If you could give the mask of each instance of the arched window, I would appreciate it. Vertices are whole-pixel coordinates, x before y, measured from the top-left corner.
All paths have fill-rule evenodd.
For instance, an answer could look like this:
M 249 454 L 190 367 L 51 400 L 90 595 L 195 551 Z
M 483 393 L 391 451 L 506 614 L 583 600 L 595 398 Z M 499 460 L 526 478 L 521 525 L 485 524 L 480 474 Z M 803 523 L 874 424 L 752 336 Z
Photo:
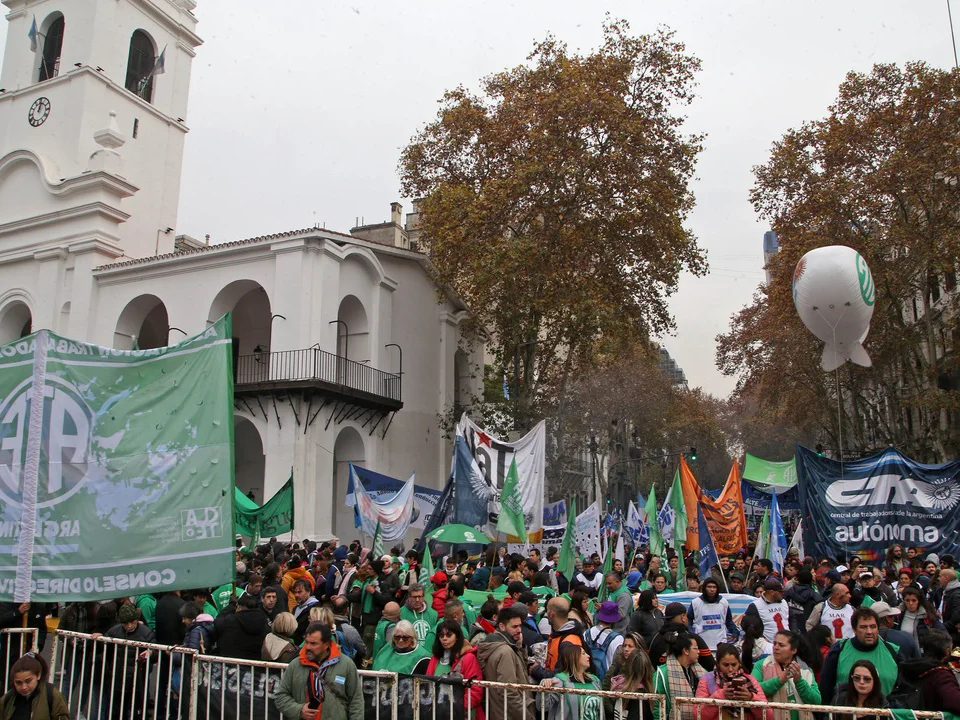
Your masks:
M 156 58 L 154 44 L 148 35 L 143 30 L 136 30 L 131 37 L 128 59 L 128 66 L 125 84 L 125 88 L 148 102 L 152 102 L 154 73 Z
M 43 40 L 43 48 L 38 78 L 41 82 L 58 76 L 60 64 L 62 46 L 65 28 L 65 22 L 62 14 L 50 23 Z

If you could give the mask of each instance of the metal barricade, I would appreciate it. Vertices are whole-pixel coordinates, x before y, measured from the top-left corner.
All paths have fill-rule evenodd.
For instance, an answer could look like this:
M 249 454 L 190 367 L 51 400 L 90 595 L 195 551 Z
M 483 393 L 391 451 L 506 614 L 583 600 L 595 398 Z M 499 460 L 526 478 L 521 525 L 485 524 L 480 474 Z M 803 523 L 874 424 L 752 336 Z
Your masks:
M 146 716 L 149 708 L 155 720 L 192 717 L 189 709 L 191 677 L 195 672 L 196 650 L 66 631 L 58 631 L 54 638 L 51 667 L 51 678 L 66 699 L 72 717 L 94 720 L 137 720 Z
M 7 692 L 9 688 L 10 670 L 14 662 L 27 652 L 32 650 L 36 652 L 38 644 L 38 630 L 34 628 L 12 628 L 0 630 L 0 662 L 3 674 L 0 684 L 2 691 L 1 695 Z
M 807 712 L 828 715 L 834 720 L 855 720 L 866 716 L 894 718 L 894 710 L 887 708 L 859 708 L 847 706 L 813 705 L 794 703 L 723 700 L 711 698 L 682 697 L 673 699 L 674 711 L 674 720 L 714 720 L 723 716 L 722 708 L 726 708 L 739 720 L 747 720 L 747 711 L 760 710 L 763 720 L 776 720 L 778 710 L 782 711 Z M 919 720 L 943 720 L 943 713 L 928 711 L 914 711 L 914 716 Z

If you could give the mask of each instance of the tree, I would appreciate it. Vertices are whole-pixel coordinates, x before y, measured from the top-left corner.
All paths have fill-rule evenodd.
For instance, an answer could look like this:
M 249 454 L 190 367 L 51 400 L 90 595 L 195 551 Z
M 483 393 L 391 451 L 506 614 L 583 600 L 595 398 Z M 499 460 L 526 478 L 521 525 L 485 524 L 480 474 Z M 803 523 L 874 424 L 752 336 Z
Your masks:
M 752 304 L 733 317 L 730 332 L 719 337 L 717 363 L 725 373 L 738 376 L 738 393 L 756 398 L 777 416 L 791 418 L 799 428 L 817 427 L 830 446 L 859 452 L 893 443 L 920 459 L 945 458 L 956 450 L 956 424 L 942 422 L 954 418 L 957 408 L 957 292 L 955 263 L 960 249 L 960 161 L 958 136 L 960 73 L 935 70 L 920 62 L 904 66 L 876 65 L 870 74 L 850 73 L 840 87 L 838 97 L 826 117 L 789 132 L 774 145 L 769 162 L 754 169 L 756 182 L 750 196 L 756 210 L 777 231 L 781 249 L 772 264 L 773 281 L 756 295 Z M 791 277 L 798 260 L 812 248 L 835 243 L 853 247 L 869 262 L 878 293 L 867 346 L 874 364 L 870 369 L 846 365 L 827 377 L 818 367 L 819 344 L 802 325 L 792 305 Z
M 676 289 L 680 272 L 705 273 L 706 260 L 684 222 L 694 202 L 689 184 L 701 145 L 701 136 L 682 134 L 683 117 L 673 111 L 693 100 L 693 78 L 700 65 L 668 31 L 631 37 L 626 21 L 606 21 L 602 46 L 588 55 L 577 55 L 552 36 L 534 46 L 526 64 L 484 78 L 480 96 L 459 87 L 444 94 L 437 118 L 414 137 L 399 161 L 403 195 L 421 198 L 421 237 L 441 282 L 463 295 L 478 322 L 490 332 L 497 377 L 507 374 L 522 429 L 547 412 L 562 410 L 562 395 L 575 369 L 589 366 L 598 340 L 644 337 L 673 327 L 665 298 Z

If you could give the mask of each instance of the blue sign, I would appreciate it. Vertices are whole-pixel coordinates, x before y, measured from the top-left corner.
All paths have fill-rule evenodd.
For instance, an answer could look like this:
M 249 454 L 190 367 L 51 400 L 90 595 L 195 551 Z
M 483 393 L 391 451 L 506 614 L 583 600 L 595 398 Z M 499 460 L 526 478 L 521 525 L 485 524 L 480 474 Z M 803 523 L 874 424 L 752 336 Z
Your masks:
M 956 553 L 960 514 L 960 461 L 939 465 L 927 465 L 913 461 L 892 448 L 856 461 L 839 462 L 819 456 L 811 450 L 797 446 L 796 459 L 801 503 L 804 510 L 803 528 L 805 548 L 810 555 L 837 558 L 842 553 L 867 552 L 878 558 L 894 543 L 941 554 Z

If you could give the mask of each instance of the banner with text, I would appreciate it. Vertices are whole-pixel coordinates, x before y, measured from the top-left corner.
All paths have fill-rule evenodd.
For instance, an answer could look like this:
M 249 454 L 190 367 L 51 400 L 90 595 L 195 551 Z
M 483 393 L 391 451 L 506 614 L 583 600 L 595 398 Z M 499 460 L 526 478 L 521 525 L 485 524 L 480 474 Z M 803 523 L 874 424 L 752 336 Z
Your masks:
M 501 503 L 500 496 L 511 464 L 515 459 L 519 478 L 519 490 L 524 511 L 524 523 L 529 543 L 539 542 L 543 524 L 545 461 L 545 422 L 541 420 L 527 435 L 515 442 L 505 442 L 486 432 L 463 414 L 457 427 L 457 435 L 463 438 L 488 487 L 483 495 L 474 493 L 481 497 L 486 496 L 487 525 L 479 529 L 496 538 L 498 513 Z M 465 522 L 458 518 L 456 522 Z
M 43 330 L 0 348 L 0 601 L 85 601 L 220 584 L 234 579 L 233 490 L 233 424 L 232 345 L 229 317 L 223 317 L 201 334 L 170 347 L 125 351 L 65 339 Z
M 796 456 L 801 502 L 804 511 L 803 532 L 805 550 L 817 557 L 839 557 L 841 552 L 868 552 L 880 558 L 889 546 L 896 543 L 943 555 L 957 552 L 960 524 L 960 460 L 936 466 L 917 463 L 892 448 L 861 459 L 842 463 L 819 456 L 811 450 L 797 446 Z
M 293 479 L 292 475 L 275 495 L 261 507 L 242 493 L 239 489 L 235 488 L 234 518 L 235 532 L 251 538 L 255 545 L 260 538 L 268 538 L 291 532 L 293 528 L 294 498 Z
M 463 679 L 454 679 L 398 674 L 396 682 L 384 678 L 361 677 L 361 686 L 364 697 L 364 720 L 381 720 L 389 717 L 398 720 L 434 720 L 438 718 L 453 720 L 465 720 L 464 683 Z

